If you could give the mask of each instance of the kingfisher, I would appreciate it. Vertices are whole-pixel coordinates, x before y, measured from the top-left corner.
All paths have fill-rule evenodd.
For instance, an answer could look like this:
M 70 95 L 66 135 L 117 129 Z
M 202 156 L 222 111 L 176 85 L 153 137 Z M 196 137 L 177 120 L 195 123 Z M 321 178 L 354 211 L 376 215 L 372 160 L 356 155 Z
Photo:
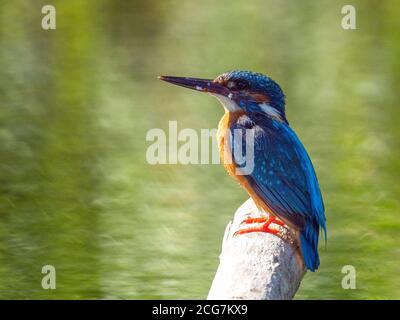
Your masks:
M 224 73 L 213 79 L 205 79 L 186 77 L 162 76 L 158 78 L 172 84 L 211 94 L 218 99 L 224 108 L 225 112 L 219 123 L 217 136 L 221 158 L 228 173 L 237 180 L 247 192 L 261 212 L 268 213 L 261 217 L 244 219 L 243 223 L 253 226 L 240 229 L 236 235 L 254 232 L 265 232 L 279 235 L 277 229 L 270 226 L 274 224 L 282 226 L 293 231 L 296 235 L 305 267 L 311 271 L 317 270 L 320 263 L 318 251 L 319 230 L 323 230 L 326 241 L 326 222 L 323 200 L 316 174 L 308 153 L 296 134 L 290 126 L 285 113 L 285 96 L 280 86 L 268 76 L 253 72 L 236 70 Z M 242 165 L 233 149 L 238 144 L 232 142 L 231 133 L 235 130 L 251 130 L 253 137 L 253 167 L 251 171 L 245 173 L 241 172 Z M 248 135 L 243 133 L 240 143 L 244 144 L 249 143 Z

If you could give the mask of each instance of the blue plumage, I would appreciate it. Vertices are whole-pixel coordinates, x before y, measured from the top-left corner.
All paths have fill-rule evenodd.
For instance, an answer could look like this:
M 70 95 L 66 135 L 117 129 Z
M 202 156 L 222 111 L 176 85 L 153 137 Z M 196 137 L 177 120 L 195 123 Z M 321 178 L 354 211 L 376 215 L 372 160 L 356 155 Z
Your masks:
M 319 267 L 318 244 L 319 226 L 326 232 L 323 200 L 318 186 L 318 182 L 310 159 L 305 149 L 294 132 L 286 123 L 269 117 L 261 113 L 246 113 L 237 119 L 237 121 L 231 124 L 230 130 L 243 130 L 242 141 L 233 143 L 233 150 L 236 143 L 241 143 L 243 150 L 246 143 L 245 129 L 253 129 L 255 142 L 254 159 L 254 168 L 252 174 L 243 176 L 249 183 L 256 194 L 266 202 L 272 213 L 300 231 L 301 246 L 304 259 L 307 269 L 314 271 Z

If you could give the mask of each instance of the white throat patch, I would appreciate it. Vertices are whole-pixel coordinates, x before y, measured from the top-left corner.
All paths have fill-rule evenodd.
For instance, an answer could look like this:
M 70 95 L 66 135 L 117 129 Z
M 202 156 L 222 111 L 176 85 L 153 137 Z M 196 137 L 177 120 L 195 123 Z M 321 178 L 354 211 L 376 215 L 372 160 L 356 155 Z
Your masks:
M 236 102 L 228 97 L 218 94 L 210 94 L 217 98 L 223 106 L 226 112 L 235 112 L 240 110 L 240 108 L 236 103 Z

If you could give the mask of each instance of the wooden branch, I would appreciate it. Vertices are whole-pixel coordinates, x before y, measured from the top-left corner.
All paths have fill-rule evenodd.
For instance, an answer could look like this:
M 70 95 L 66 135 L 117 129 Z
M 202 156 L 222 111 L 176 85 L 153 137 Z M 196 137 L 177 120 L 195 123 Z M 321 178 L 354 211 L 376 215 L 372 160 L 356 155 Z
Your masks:
M 240 223 L 249 216 L 254 217 L 266 214 L 260 212 L 250 197 L 236 212 L 233 221 L 228 224 L 225 232 L 220 259 L 220 263 L 207 298 L 211 300 L 222 299 L 248 299 L 255 300 L 259 299 L 268 300 L 292 299 L 297 291 L 305 272 L 304 266 L 297 247 L 296 236 L 285 228 L 276 226 L 282 233 L 283 239 L 271 234 L 258 232 L 240 235 L 233 237 L 233 235 L 239 228 Z

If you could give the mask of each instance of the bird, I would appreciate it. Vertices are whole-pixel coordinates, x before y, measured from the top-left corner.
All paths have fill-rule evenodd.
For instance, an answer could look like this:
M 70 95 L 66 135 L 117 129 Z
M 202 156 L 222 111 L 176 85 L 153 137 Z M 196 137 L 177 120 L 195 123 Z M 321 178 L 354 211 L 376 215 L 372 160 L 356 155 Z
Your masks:
M 273 223 L 287 228 L 295 232 L 300 250 L 306 269 L 314 272 L 318 269 L 320 262 L 318 251 L 319 232 L 323 230 L 326 242 L 326 221 L 324 204 L 317 177 L 311 160 L 305 148 L 287 120 L 285 110 L 285 96 L 280 86 L 269 76 L 259 73 L 248 71 L 234 70 L 222 74 L 213 79 L 206 79 L 187 77 L 163 76 L 158 78 L 172 84 L 210 94 L 218 99 L 224 108 L 224 114 L 219 123 L 217 136 L 221 158 L 227 171 L 247 192 L 259 209 L 270 214 L 264 217 L 248 218 L 242 223 L 254 226 L 239 230 L 235 235 L 256 232 L 265 232 L 278 235 L 277 228 L 270 228 Z M 226 137 L 235 130 L 251 130 L 253 134 L 253 167 L 251 172 L 245 173 L 241 172 L 242 165 L 239 161 L 234 149 L 238 142 Z M 248 143 L 247 134 L 243 134 L 239 142 L 244 144 Z

